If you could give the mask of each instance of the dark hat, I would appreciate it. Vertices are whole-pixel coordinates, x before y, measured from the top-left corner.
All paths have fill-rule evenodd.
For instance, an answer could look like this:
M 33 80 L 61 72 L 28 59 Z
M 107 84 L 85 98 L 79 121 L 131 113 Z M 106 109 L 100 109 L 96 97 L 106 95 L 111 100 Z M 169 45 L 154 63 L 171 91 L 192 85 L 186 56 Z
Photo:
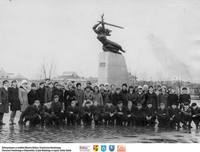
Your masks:
M 127 85 L 128 84 L 124 83 L 123 82 L 122 87 L 125 86 L 127 87 Z
M 121 90 L 121 88 L 117 87 L 116 90 Z
M 151 86 L 150 84 L 149 88 L 153 88 L 152 84 Z
M 78 82 L 76 85 L 76 87 L 81 86 L 81 83 Z
M 185 87 L 183 87 L 182 90 L 187 90 L 187 88 Z
M 54 95 L 54 98 L 59 98 L 59 96 L 58 95 Z
M 17 83 L 17 80 L 14 80 L 10 83 Z
M 194 107 L 198 105 L 196 103 L 192 103 L 191 106 Z
M 45 84 L 44 83 L 44 82 L 40 82 L 39 85 Z
M 189 102 L 185 102 L 184 105 L 190 105 L 190 103 Z
M 100 84 L 99 86 L 102 87 L 100 86 L 104 86 L 104 84 Z
M 7 80 L 5 80 L 2 82 L 4 86 L 5 83 L 9 83 L 9 81 Z
M 119 104 L 124 103 L 120 100 L 116 103 Z
M 36 85 L 37 84 L 33 83 L 32 82 L 31 87 L 36 87 Z
M 131 88 L 135 88 L 132 86 L 133 85 L 129 86 L 129 90 Z

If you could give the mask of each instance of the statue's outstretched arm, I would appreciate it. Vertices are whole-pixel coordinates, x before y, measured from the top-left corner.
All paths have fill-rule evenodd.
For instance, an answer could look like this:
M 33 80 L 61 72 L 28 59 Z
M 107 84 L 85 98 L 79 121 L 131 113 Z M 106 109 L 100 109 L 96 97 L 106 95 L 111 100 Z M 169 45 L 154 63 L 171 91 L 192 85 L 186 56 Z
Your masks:
M 93 28 L 94 32 L 98 34 L 97 27 L 102 23 L 98 23 L 94 25 Z

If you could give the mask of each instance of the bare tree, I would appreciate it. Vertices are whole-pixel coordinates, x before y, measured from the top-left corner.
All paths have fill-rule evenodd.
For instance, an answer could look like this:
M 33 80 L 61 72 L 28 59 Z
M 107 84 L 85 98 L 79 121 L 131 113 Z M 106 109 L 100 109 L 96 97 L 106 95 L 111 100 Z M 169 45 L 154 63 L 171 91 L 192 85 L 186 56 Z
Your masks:
M 41 65 L 41 71 L 42 79 L 52 79 L 55 74 L 56 68 L 55 62 L 51 61 L 52 62 L 47 62 L 43 61 L 43 63 Z

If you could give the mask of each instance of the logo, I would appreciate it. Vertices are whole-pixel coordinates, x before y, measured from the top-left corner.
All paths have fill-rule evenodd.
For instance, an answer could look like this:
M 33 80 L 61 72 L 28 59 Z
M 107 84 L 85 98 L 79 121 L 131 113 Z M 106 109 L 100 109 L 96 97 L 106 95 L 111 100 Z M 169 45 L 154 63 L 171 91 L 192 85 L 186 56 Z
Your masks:
M 80 151 L 81 152 L 91 152 L 91 147 L 88 145 L 83 145 L 85 146 L 81 146 L 79 147 Z
M 101 145 L 101 150 L 102 152 L 106 152 L 106 145 Z
M 117 152 L 126 152 L 126 147 L 123 145 L 118 145 L 117 148 Z
M 98 152 L 99 150 L 99 145 L 93 145 L 93 152 Z
M 114 152 L 115 150 L 115 145 L 109 145 L 109 150 L 110 152 Z

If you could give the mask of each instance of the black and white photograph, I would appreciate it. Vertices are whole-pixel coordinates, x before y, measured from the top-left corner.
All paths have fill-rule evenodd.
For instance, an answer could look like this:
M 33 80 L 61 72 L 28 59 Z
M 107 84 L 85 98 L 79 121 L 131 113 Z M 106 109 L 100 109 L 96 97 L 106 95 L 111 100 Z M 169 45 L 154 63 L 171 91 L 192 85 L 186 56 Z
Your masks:
M 0 143 L 121 143 L 200 143 L 200 9 L 200 0 L 70 0 L 0 0 Z M 106 152 L 96 145 L 92 148 L 94 152 L 100 151 Z M 117 147 L 117 152 L 126 152 L 125 149 Z

